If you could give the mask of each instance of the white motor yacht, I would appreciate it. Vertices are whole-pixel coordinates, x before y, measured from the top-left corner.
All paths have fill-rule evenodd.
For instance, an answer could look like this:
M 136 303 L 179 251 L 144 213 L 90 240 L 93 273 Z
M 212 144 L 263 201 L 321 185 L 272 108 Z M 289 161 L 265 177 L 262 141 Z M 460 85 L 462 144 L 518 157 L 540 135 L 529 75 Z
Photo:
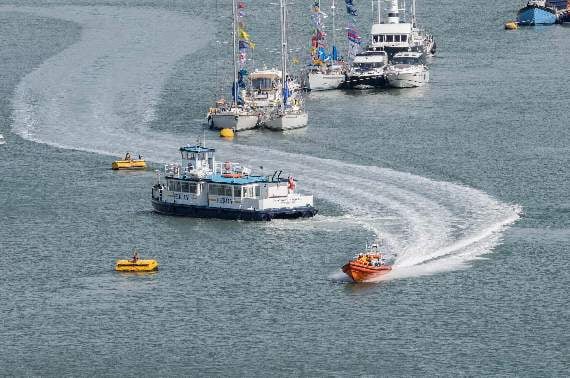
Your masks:
M 403 88 L 422 87 L 429 81 L 429 69 L 423 59 L 423 54 L 419 52 L 401 52 L 394 55 L 394 57 L 391 63 L 386 70 L 386 78 L 390 87 Z

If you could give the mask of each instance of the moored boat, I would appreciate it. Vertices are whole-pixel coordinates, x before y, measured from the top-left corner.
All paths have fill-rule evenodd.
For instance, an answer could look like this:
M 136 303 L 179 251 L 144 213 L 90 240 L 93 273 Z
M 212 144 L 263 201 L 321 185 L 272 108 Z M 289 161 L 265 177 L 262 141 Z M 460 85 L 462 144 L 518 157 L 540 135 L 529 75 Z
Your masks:
M 388 273 L 392 270 L 392 266 L 387 261 L 383 253 L 379 252 L 378 243 L 374 243 L 369 246 L 367 245 L 366 250 L 358 254 L 350 261 L 342 267 L 342 271 L 354 281 L 357 282 L 363 282 L 371 280 L 377 277 Z
M 278 218 L 304 218 L 314 216 L 317 212 L 313 205 L 313 196 L 296 193 L 297 183 L 291 176 L 286 179 L 281 177 L 282 171 L 276 171 L 270 176 L 251 175 L 251 170 L 238 163 L 227 161 L 222 163 L 215 160 L 215 149 L 197 145 L 181 147 L 182 164 L 177 163 L 166 165 L 163 172 L 157 172 L 156 181 L 152 189 L 152 206 L 158 213 L 204 218 L 218 218 L 222 219 L 266 221 Z
M 6 143 L 4 136 L 1 134 L 0 135 L 0 145 L 2 145 Z
M 529 0 L 527 5 L 519 10 L 517 14 L 517 24 L 521 26 L 548 25 L 555 24 L 558 20 L 558 12 L 556 8 L 552 6 L 545 0 Z
M 429 69 L 423 59 L 423 54 L 418 52 L 402 52 L 395 54 L 393 60 L 386 70 L 386 78 L 390 87 L 401 88 L 423 87 L 429 80 Z

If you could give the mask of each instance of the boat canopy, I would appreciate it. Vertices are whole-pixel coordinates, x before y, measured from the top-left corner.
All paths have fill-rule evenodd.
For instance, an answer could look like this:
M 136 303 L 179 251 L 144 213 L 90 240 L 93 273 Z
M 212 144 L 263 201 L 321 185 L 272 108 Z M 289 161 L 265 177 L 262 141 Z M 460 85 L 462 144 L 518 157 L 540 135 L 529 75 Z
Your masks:
M 371 34 L 374 35 L 384 34 L 385 35 L 389 34 L 393 35 L 400 34 L 412 34 L 412 23 L 399 23 L 397 24 L 373 24 L 371 28 Z
M 197 153 L 211 152 L 215 152 L 215 149 L 207 147 L 205 147 L 197 145 L 189 145 L 181 147 L 178 149 L 182 152 Z

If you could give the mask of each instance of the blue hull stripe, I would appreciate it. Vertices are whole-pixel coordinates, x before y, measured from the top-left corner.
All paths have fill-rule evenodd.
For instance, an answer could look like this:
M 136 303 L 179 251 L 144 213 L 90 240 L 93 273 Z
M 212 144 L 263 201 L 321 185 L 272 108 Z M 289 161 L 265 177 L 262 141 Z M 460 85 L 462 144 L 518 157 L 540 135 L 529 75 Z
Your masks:
M 235 220 L 262 221 L 269 221 L 272 219 L 291 219 L 312 217 L 317 214 L 317 210 L 313 207 L 300 207 L 291 209 L 287 208 L 261 211 L 216 208 L 165 203 L 156 200 L 152 200 L 152 205 L 155 210 L 160 213 L 172 215 L 186 216 L 200 218 L 213 218 Z
M 557 20 L 556 14 L 549 10 L 545 8 L 531 7 L 525 7 L 518 12 L 517 19 L 517 23 L 524 25 L 548 25 L 555 24 Z

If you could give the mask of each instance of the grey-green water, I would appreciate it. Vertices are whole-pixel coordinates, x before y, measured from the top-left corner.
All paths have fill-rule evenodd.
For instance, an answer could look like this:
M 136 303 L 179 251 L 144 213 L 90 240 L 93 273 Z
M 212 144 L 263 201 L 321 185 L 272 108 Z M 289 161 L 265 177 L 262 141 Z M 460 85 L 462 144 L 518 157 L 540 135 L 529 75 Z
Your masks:
M 426 88 L 406 91 L 334 92 L 308 95 L 309 128 L 284 135 L 260 131 L 241 134 L 232 142 L 220 142 L 213 133 L 206 134 L 223 158 L 242 160 L 271 169 L 283 167 L 300 178 L 300 186 L 316 195 L 321 214 L 311 221 L 251 223 L 165 217 L 152 213 L 149 200 L 152 172 L 116 173 L 108 169 L 115 154 L 138 150 L 157 162 L 176 159 L 176 147 L 200 136 L 204 114 L 228 74 L 223 57 L 227 13 L 225 2 L 145 1 L 111 2 L 85 1 L 7 3 L 0 11 L 0 131 L 8 141 L 0 149 L 0 262 L 4 268 L 0 282 L 0 373 L 6 375 L 429 375 L 492 375 L 563 376 L 569 373 L 568 259 L 570 235 L 568 96 L 566 82 L 570 28 L 561 26 L 504 32 L 500 25 L 521 5 L 516 1 L 496 3 L 419 2 L 420 20 L 435 34 L 441 51 L 432 62 L 432 81 Z M 398 271 L 387 281 L 357 286 L 343 280 L 338 268 L 373 235 L 382 234 L 390 250 L 398 254 Z M 258 65 L 278 63 L 272 52 L 278 45 L 275 4 L 252 0 L 248 26 L 258 45 L 255 58 Z M 161 270 L 153 275 L 130 276 L 113 273 L 113 260 L 127 255 L 134 245 L 161 262 Z M 299 49 L 308 34 L 307 5 L 298 0 L 292 7 L 292 44 Z M 369 28 L 370 2 L 360 3 L 363 32 Z

